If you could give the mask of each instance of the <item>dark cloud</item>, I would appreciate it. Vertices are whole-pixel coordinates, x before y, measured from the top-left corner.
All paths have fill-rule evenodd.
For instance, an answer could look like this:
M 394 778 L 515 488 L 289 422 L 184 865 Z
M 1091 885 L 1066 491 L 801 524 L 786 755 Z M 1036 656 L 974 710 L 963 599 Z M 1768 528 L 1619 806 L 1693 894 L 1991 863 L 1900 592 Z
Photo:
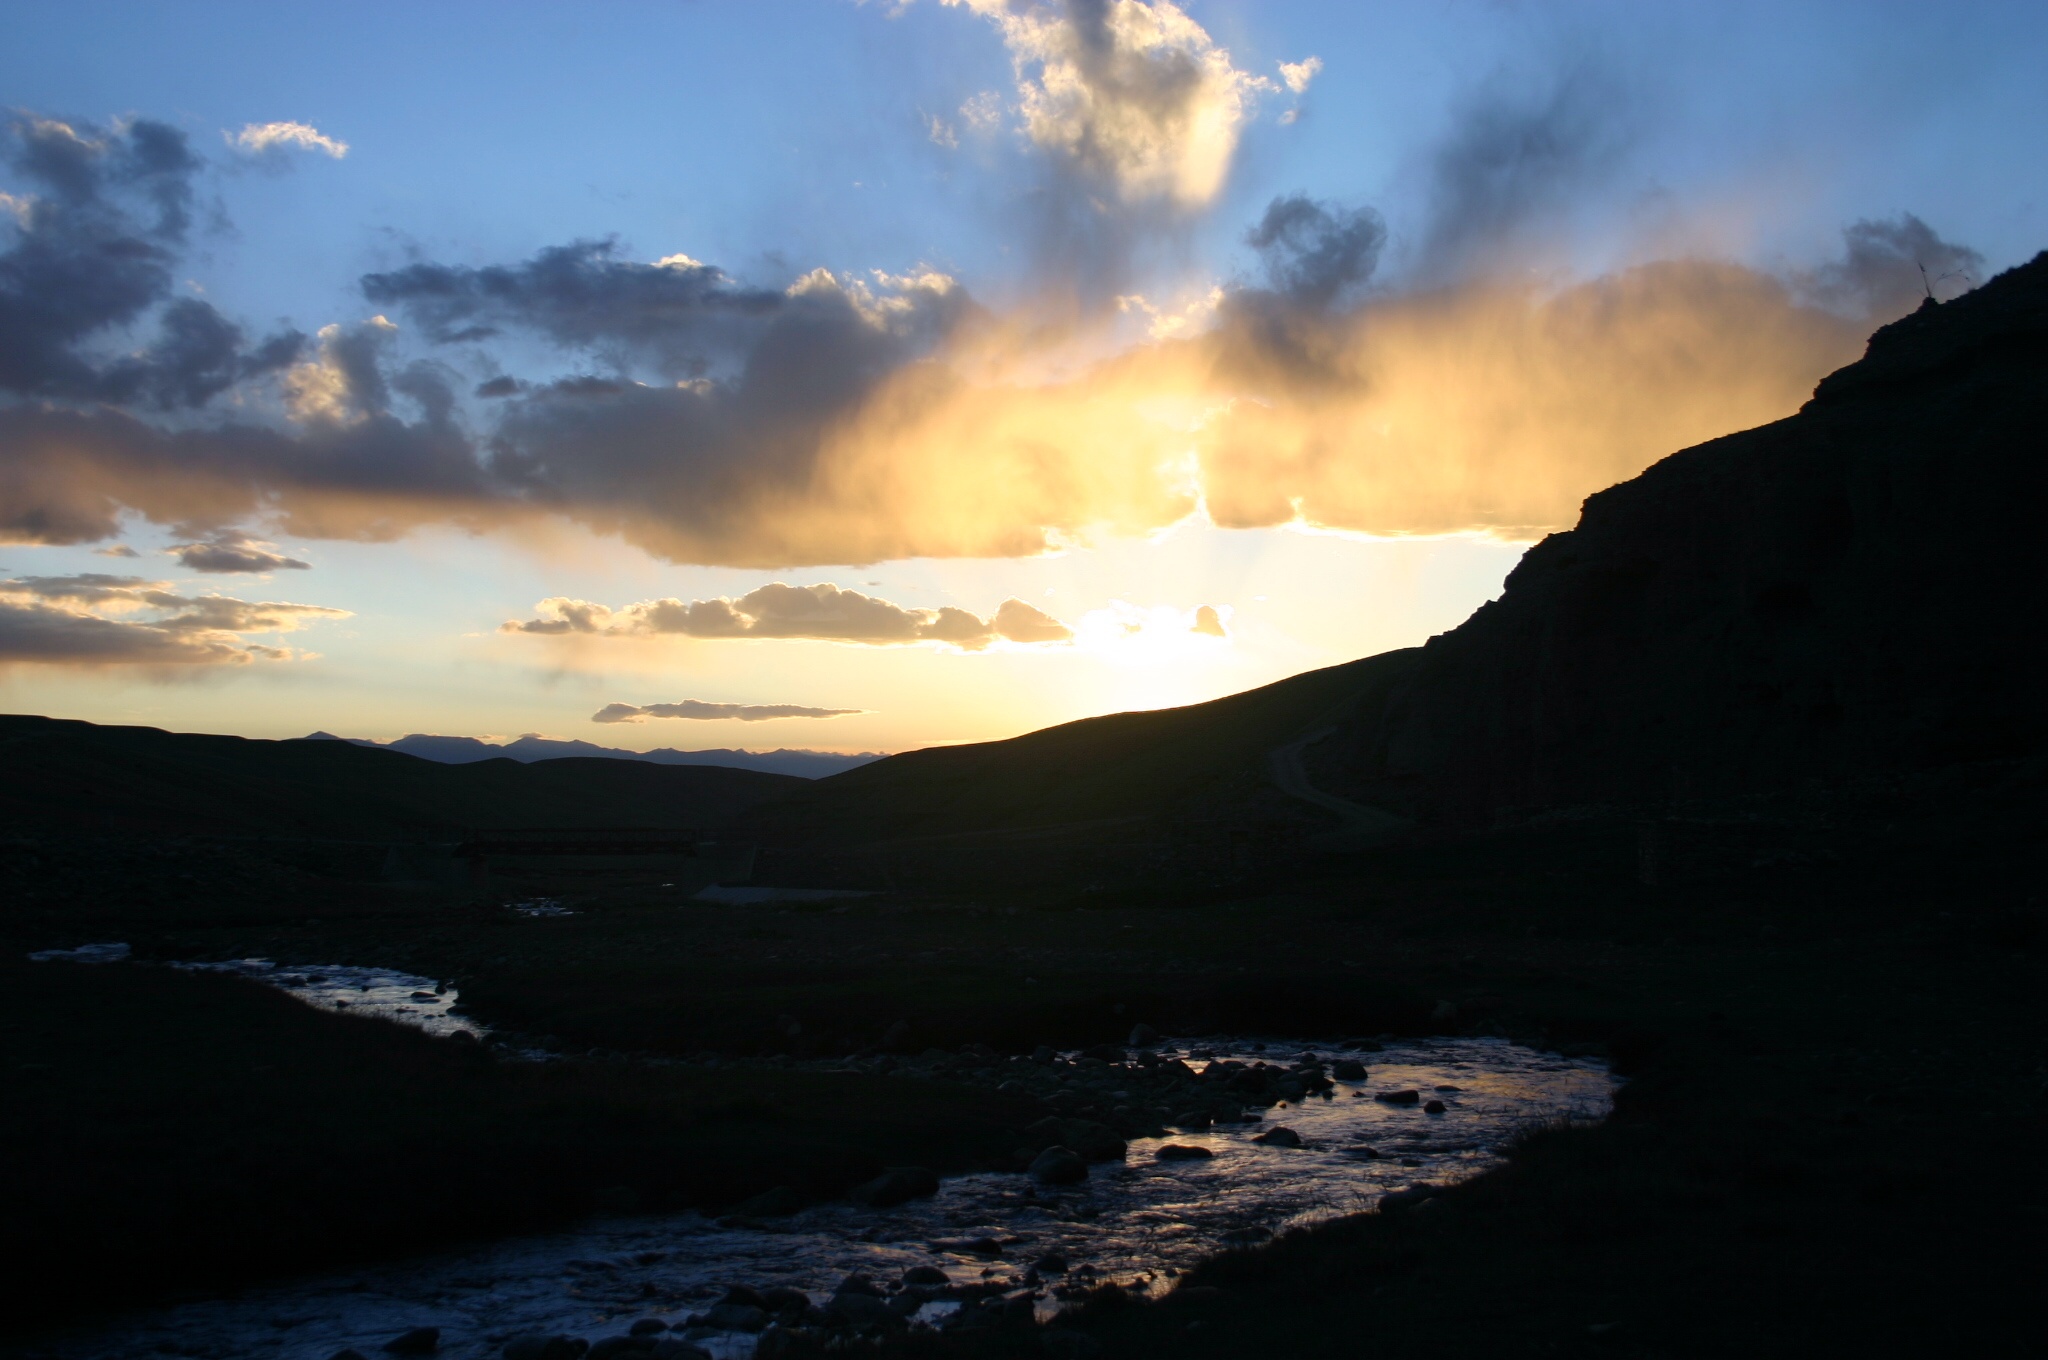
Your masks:
M 1294 194 L 1272 200 L 1260 222 L 1245 237 L 1246 243 L 1259 253 L 1271 287 L 1291 301 L 1317 308 L 1329 306 L 1345 290 L 1370 280 L 1388 235 L 1383 220 L 1369 208 L 1346 209 Z
M 215 534 L 205 541 L 172 546 L 168 551 L 177 557 L 181 565 L 190 570 L 210 574 L 265 573 L 281 569 L 309 570 L 310 563 L 284 556 L 273 550 L 274 546 L 239 531 L 227 530 Z
M 1922 220 L 1910 213 L 1888 220 L 1860 220 L 1844 230 L 1845 258 L 1800 277 L 1800 281 L 1822 304 L 1853 315 L 1889 317 L 1909 311 L 1928 295 L 1946 300 L 1980 283 L 1986 263 L 1983 256 L 1972 248 L 1945 240 Z
M 698 374 L 790 304 L 783 292 L 738 286 L 719 269 L 679 257 L 651 265 L 621 258 L 614 241 L 580 241 L 543 250 L 519 265 L 472 268 L 423 262 L 362 278 L 362 291 L 371 303 L 399 310 L 436 343 L 474 342 L 511 330 L 538 334 L 560 345 L 611 356 L 623 367 L 636 360 L 650 362 L 665 376 Z
M 250 642 L 242 634 L 291 632 L 314 621 L 349 617 L 348 611 L 286 602 L 249 602 L 222 596 L 185 596 L 163 583 L 139 577 L 88 573 L 53 577 L 32 576 L 0 580 L 0 664 L 114 665 L 166 667 L 241 665 L 257 659 L 289 660 L 301 655 L 290 648 Z
M 113 131 L 25 115 L 14 118 L 5 129 L 6 161 L 31 184 L 12 247 L 0 255 L 0 389 L 27 396 L 149 404 L 163 410 L 201 406 L 240 379 L 284 366 L 294 358 L 303 339 L 290 331 L 249 350 L 243 330 L 202 300 L 171 300 L 175 263 L 189 227 L 193 179 L 200 166 L 180 131 L 145 119 Z M 108 354 L 128 330 L 163 303 L 155 341 L 132 353 Z
M 649 718 L 665 719 L 762 721 L 792 718 L 820 719 L 859 714 L 863 710 L 838 710 L 785 704 L 757 705 L 684 700 L 676 703 L 661 703 L 639 706 L 617 703 L 610 704 L 592 716 L 591 721 L 601 723 L 637 723 Z
M 616 610 L 600 604 L 561 597 L 541 601 L 536 619 L 506 622 L 500 631 L 525 634 L 623 637 L 668 635 L 719 639 L 758 638 L 823 640 L 878 645 L 941 642 L 966 650 L 982 650 L 999 638 L 1028 643 L 1063 641 L 1072 636 L 1063 624 L 1019 600 L 1006 601 L 991 620 L 950 606 L 933 609 L 909 608 L 830 584 L 797 587 L 775 582 L 740 597 L 685 602 L 672 598 L 644 601 Z
M 1432 279 L 1456 275 L 1480 263 L 1497 269 L 1521 237 L 1572 203 L 1619 164 L 1633 137 L 1635 95 L 1598 64 L 1581 60 L 1532 81 L 1512 73 L 1501 72 L 1457 111 L 1451 130 L 1435 149 L 1428 169 L 1430 208 L 1422 242 L 1420 273 Z
M 1190 626 L 1190 632 L 1217 637 L 1227 637 L 1228 633 L 1218 611 L 1212 606 L 1204 605 L 1197 608 Z
M 480 529 L 556 514 L 677 561 L 780 570 L 926 556 L 1011 556 L 1177 522 L 1200 507 L 1229 527 L 1301 521 L 1369 532 L 1536 532 L 1569 521 L 1584 494 L 1638 471 L 1660 453 L 1786 413 L 1879 322 L 1912 304 L 1922 264 L 1948 290 L 1981 261 L 1912 218 L 1853 226 L 1842 262 L 1792 281 L 1723 261 L 1664 261 L 1563 288 L 1506 267 L 1519 243 L 1621 154 L 1613 86 L 1584 74 L 1475 101 L 1432 163 L 1436 205 L 1419 272 L 1390 287 L 1377 270 L 1387 233 L 1372 212 L 1283 196 L 1249 230 L 1267 283 L 1161 320 L 1156 341 L 1083 365 L 1056 303 L 994 317 L 936 272 L 861 281 L 816 270 L 783 290 L 754 289 L 699 261 L 631 262 L 610 242 L 577 242 L 483 269 L 424 261 L 363 280 L 364 296 L 391 314 L 256 344 L 204 302 L 168 294 L 189 217 L 194 160 L 176 131 L 141 121 L 112 132 L 23 117 L 5 130 L 8 162 L 37 188 L 0 263 L 0 390 L 25 399 L 0 403 L 0 540 L 77 544 L 115 538 L 130 513 L 172 527 L 195 569 L 290 569 L 292 558 L 222 537 L 259 522 L 294 538 L 388 538 L 430 521 Z M 1226 170 L 1252 88 L 1199 30 L 1146 27 L 1166 10 L 987 6 L 1019 62 L 1022 117 L 1074 186 L 1086 182 L 1084 145 L 1116 146 L 1116 203 L 1088 208 L 1121 230 L 1147 213 L 1186 215 Z M 767 607 L 740 619 L 732 601 L 657 601 L 619 611 L 565 599 L 518 631 L 834 637 L 862 641 L 1059 641 L 1065 626 L 1041 614 L 901 610 L 803 631 Z M 1189 53 L 1218 64 L 1195 104 L 1228 130 L 1199 158 L 1142 91 Z M 495 374 L 538 341 L 574 352 L 569 371 L 475 380 L 404 350 L 401 321 L 417 345 L 510 341 L 480 371 Z M 1206 412 L 1194 428 L 1161 410 Z

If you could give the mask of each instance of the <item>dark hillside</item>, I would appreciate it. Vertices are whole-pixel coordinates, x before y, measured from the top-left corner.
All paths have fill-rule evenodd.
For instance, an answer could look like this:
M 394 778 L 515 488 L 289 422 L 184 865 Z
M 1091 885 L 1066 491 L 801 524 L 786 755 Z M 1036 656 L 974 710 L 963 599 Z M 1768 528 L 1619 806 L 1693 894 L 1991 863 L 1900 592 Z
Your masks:
M 1485 825 L 1549 809 L 1644 811 L 2040 753 L 2045 731 L 2032 633 L 2048 609 L 2048 565 L 2037 545 L 2048 480 L 2048 255 L 1945 305 L 1930 304 L 1873 336 L 1865 358 L 1825 379 L 1798 415 L 1671 455 L 1631 481 L 1588 498 L 1579 527 L 1540 542 L 1510 576 L 1503 596 L 1427 646 L 1329 668 L 1205 705 L 1088 719 L 1006 741 L 906 753 L 823 781 L 760 810 L 771 839 L 880 841 L 1064 827 L 1114 839 L 1119 819 L 1327 823 L 1330 817 L 1274 788 L 1268 758 L 1273 748 L 1331 726 L 1304 761 L 1316 790 L 1429 823 Z
M 19 716 L 0 716 L 0 763 L 8 774 L 0 789 L 0 817 L 14 830 L 390 838 L 461 829 L 518 826 L 712 827 L 757 803 L 808 782 L 796 777 L 716 767 L 668 766 L 608 759 L 568 759 L 526 765 L 505 758 L 455 767 L 330 740 L 265 741 Z
M 1266 755 L 1276 746 L 1306 735 L 1360 696 L 1381 693 L 1418 655 L 1408 649 L 1318 670 L 1220 700 L 1180 708 L 1111 715 L 1064 724 L 1008 740 L 907 752 L 809 785 L 760 809 L 757 819 L 785 836 L 878 840 L 1060 827 L 1092 822 L 1213 814 L 1273 796 L 1264 775 Z
M 1385 702 L 1364 702 L 1314 766 L 1319 779 L 1360 799 L 1441 822 L 1490 822 L 1505 814 L 1560 807 L 1663 808 L 2041 753 L 2045 731 L 2035 637 L 2048 606 L 2048 568 L 2038 532 L 2048 495 L 2048 254 L 1947 305 L 1929 305 L 1874 335 L 1865 359 L 1828 377 L 1796 416 L 1672 455 L 1634 479 L 1589 498 L 1578 527 L 1537 544 L 1509 578 L 1503 597 L 1430 645 Z

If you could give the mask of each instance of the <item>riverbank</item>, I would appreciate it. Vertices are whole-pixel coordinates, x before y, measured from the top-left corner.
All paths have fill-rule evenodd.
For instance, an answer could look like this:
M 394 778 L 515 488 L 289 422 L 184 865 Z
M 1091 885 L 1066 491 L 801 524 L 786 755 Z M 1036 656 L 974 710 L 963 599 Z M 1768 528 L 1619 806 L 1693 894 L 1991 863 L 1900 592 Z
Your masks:
M 126 938 L 140 957 L 347 961 L 451 980 L 480 1021 L 582 1058 L 526 1072 L 417 1035 L 314 1012 L 243 981 L 142 968 L 6 963 L 8 1156 L 39 1169 L 12 1220 L 46 1242 L 33 1283 L 45 1317 L 78 1318 L 181 1288 L 222 1289 L 269 1275 L 562 1223 L 601 1205 L 665 1207 L 799 1181 L 832 1194 L 875 1167 L 1003 1165 L 1007 1137 L 1046 1111 L 982 1085 L 751 1066 L 863 1050 L 1101 1044 L 1143 1022 L 1184 1034 L 1231 1027 L 1306 1034 L 1489 1032 L 1611 1057 L 1630 1080 L 1608 1125 L 1535 1139 L 1509 1167 L 1414 1212 L 1352 1220 L 1218 1260 L 1164 1305 L 1095 1304 L 1071 1323 L 1113 1354 L 1348 1353 L 1366 1337 L 1389 1354 L 1811 1354 L 1973 1341 L 2024 1354 L 2026 1271 L 2044 1236 L 2037 818 L 1950 790 L 1901 814 L 1648 886 L 1641 881 L 1639 827 L 1584 823 L 1321 861 L 1284 880 L 1191 896 L 1184 906 L 978 894 L 742 908 L 686 903 L 650 884 L 564 895 L 565 916 L 522 915 L 501 904 L 366 890 L 320 907 L 194 891 L 177 903 L 100 897 L 73 937 L 57 938 L 50 916 L 13 929 L 12 951 Z M 966 1352 L 1040 1344 L 999 1329 L 902 1343 Z M 662 1070 L 604 1056 L 636 1052 L 751 1061 Z

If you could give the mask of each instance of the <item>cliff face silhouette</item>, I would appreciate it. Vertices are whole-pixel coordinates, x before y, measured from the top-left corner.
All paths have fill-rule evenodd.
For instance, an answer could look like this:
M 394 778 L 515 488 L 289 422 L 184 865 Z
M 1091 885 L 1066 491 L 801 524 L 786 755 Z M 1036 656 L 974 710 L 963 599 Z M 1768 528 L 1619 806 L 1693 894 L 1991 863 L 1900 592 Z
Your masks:
M 1317 781 L 1359 800 L 1434 823 L 1484 823 L 1573 805 L 1646 809 L 2042 752 L 2044 731 L 2039 633 L 2048 615 L 2042 524 L 2048 501 L 2048 265 L 2048 251 L 1953 302 L 1923 308 L 1873 335 L 1864 358 L 1824 379 L 1798 414 L 1682 451 L 1586 501 L 1579 526 L 1538 543 L 1509 577 L 1502 596 L 1418 651 L 1400 681 L 1356 705 L 1312 755 Z

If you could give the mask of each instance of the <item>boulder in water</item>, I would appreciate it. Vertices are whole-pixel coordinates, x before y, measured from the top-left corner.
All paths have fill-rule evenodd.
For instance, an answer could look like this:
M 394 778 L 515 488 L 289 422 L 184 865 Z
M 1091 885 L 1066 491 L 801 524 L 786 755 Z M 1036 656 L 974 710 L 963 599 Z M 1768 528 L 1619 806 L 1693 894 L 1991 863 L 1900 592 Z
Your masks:
M 1273 1127 L 1254 1137 L 1253 1142 L 1263 1145 L 1290 1148 L 1299 1148 L 1303 1146 L 1303 1140 L 1297 1132 L 1286 1126 L 1282 1125 Z
M 1072 1150 L 1059 1144 L 1045 1149 L 1034 1158 L 1028 1170 L 1031 1177 L 1039 1182 L 1052 1185 L 1075 1184 L 1088 1179 L 1087 1163 Z
M 809 1309 L 812 1304 L 809 1295 L 803 1290 L 788 1286 L 779 1286 L 760 1291 L 760 1306 L 772 1314 L 800 1313 Z
M 759 1332 L 767 1325 L 768 1317 L 766 1311 L 758 1306 L 743 1304 L 719 1304 L 703 1315 L 702 1324 L 723 1331 Z
M 1157 1149 L 1155 1155 L 1158 1160 L 1166 1161 L 1179 1160 L 1197 1160 L 1213 1158 L 1214 1154 L 1209 1148 L 1194 1145 L 1167 1143 Z
M 1420 1100 L 1420 1093 L 1413 1089 L 1377 1092 L 1374 1099 L 1393 1105 L 1417 1105 Z

